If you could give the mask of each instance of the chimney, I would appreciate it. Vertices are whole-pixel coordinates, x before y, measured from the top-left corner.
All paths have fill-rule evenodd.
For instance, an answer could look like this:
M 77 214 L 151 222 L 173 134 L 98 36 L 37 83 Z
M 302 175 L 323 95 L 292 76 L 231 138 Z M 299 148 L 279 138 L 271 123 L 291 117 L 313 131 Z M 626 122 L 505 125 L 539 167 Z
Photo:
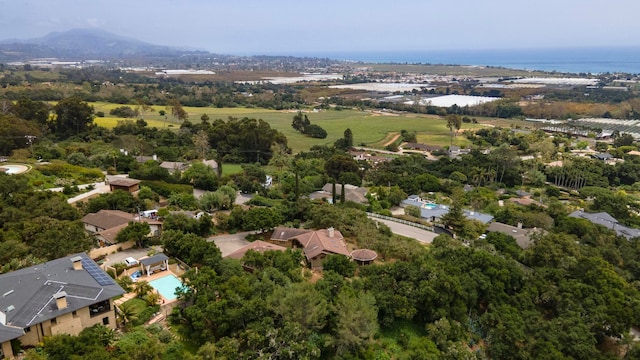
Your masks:
M 328 230 L 328 234 L 330 238 L 333 238 L 334 236 L 334 228 L 332 227 L 330 227 L 326 230 Z
M 83 268 L 81 260 L 82 260 L 82 257 L 78 256 L 76 256 L 70 259 L 72 261 L 74 270 L 82 270 Z
M 56 300 L 56 305 L 58 310 L 62 310 L 66 309 L 68 304 L 67 303 L 66 296 L 67 296 L 66 292 L 62 291 L 55 294 L 54 293 L 54 297 Z
M 152 158 L 155 162 L 156 161 L 158 160 L 157 156 L 158 155 L 154 154 L 153 153 Z
M 517 228 L 520 229 L 522 229 L 523 224 L 520 222 L 517 223 Z

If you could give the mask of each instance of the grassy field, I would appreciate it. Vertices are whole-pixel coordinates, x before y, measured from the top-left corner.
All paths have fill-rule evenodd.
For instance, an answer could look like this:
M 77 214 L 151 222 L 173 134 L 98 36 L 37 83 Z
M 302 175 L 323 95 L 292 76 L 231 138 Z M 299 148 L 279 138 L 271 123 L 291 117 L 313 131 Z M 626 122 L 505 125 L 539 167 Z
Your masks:
M 243 171 L 241 166 L 243 165 L 239 164 L 233 164 L 223 163 L 222 170 L 223 177 L 225 175 L 230 175 L 240 173 Z
M 362 111 L 353 110 L 312 112 L 307 114 L 311 122 L 319 125 L 327 131 L 328 135 L 327 139 L 315 139 L 307 137 L 295 131 L 291 126 L 292 119 L 296 111 L 279 111 L 264 109 L 242 108 L 205 108 L 185 107 L 191 121 L 195 123 L 200 122 L 200 117 L 206 113 L 211 120 L 232 117 L 247 117 L 265 120 L 274 128 L 285 134 L 289 141 L 289 145 L 295 153 L 309 149 L 313 145 L 331 144 L 343 135 L 344 130 L 350 127 L 354 136 L 354 145 L 364 144 L 375 147 L 382 148 L 390 133 L 399 133 L 402 129 L 418 133 L 418 141 L 425 142 L 434 141 L 436 145 L 449 145 L 449 133 L 445 121 L 436 116 L 418 115 L 409 114 L 405 116 L 383 115 Z M 161 127 L 179 127 L 180 123 L 170 115 L 162 116 L 158 114 L 159 110 L 167 110 L 163 107 L 155 106 L 153 112 L 149 111 L 143 114 L 144 119 L 148 122 L 149 126 Z M 95 118 L 95 122 L 99 125 L 111 128 L 117 125 L 118 118 L 111 117 Z M 111 109 L 123 105 L 102 103 L 92 103 L 96 111 L 102 111 L 107 115 Z M 462 130 L 483 126 L 476 124 L 463 124 Z M 458 137 L 455 143 L 459 145 L 465 144 L 462 138 Z

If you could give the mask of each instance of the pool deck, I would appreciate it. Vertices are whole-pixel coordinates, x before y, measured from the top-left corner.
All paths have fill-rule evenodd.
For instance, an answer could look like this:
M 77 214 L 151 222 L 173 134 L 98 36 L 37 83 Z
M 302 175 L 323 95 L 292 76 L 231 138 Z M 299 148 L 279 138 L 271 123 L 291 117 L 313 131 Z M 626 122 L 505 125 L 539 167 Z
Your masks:
M 179 279 L 180 279 L 180 275 L 175 272 L 171 270 L 166 270 L 155 272 L 151 276 L 143 275 L 139 277 L 137 281 L 144 281 L 151 282 L 151 281 L 165 277 L 169 275 L 172 275 Z M 122 297 L 114 301 L 115 305 L 119 305 L 131 299 L 137 297 L 134 291 L 124 294 Z M 154 289 L 160 296 L 161 298 L 160 304 L 166 304 L 176 302 L 178 298 L 170 300 L 163 297 L 160 292 Z M 136 267 L 124 272 L 121 276 L 129 276 L 136 271 L 141 270 L 137 267 Z M 172 264 L 168 267 L 171 269 L 176 264 Z

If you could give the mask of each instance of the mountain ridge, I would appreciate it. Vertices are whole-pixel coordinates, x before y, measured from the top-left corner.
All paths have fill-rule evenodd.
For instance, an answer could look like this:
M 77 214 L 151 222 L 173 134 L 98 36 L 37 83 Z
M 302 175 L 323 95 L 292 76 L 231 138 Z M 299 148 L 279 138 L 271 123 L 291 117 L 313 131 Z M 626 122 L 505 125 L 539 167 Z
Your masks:
M 123 59 L 131 57 L 153 57 L 178 56 L 182 54 L 197 51 L 202 52 L 202 50 L 189 50 L 169 46 L 152 44 L 129 37 L 118 35 L 99 28 L 82 28 L 50 33 L 42 37 L 29 39 L 14 39 L 0 40 L 0 61 L 8 61 L 26 60 L 36 58 L 54 58 L 80 60 L 97 59 L 107 60 L 114 59 Z

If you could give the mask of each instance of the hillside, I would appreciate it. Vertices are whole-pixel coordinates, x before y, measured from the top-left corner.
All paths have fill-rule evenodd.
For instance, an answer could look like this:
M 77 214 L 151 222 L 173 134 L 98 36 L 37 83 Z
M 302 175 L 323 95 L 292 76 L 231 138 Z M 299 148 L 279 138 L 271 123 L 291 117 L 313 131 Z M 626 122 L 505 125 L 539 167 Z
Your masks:
M 180 49 L 171 47 L 151 44 L 134 39 L 114 34 L 104 30 L 96 29 L 75 29 L 63 32 L 54 32 L 40 38 L 20 40 L 13 39 L 0 41 L 0 61 L 13 61 L 37 58 L 53 58 L 78 60 L 89 59 L 109 59 L 145 56 L 155 57 L 176 56 L 186 52 Z

